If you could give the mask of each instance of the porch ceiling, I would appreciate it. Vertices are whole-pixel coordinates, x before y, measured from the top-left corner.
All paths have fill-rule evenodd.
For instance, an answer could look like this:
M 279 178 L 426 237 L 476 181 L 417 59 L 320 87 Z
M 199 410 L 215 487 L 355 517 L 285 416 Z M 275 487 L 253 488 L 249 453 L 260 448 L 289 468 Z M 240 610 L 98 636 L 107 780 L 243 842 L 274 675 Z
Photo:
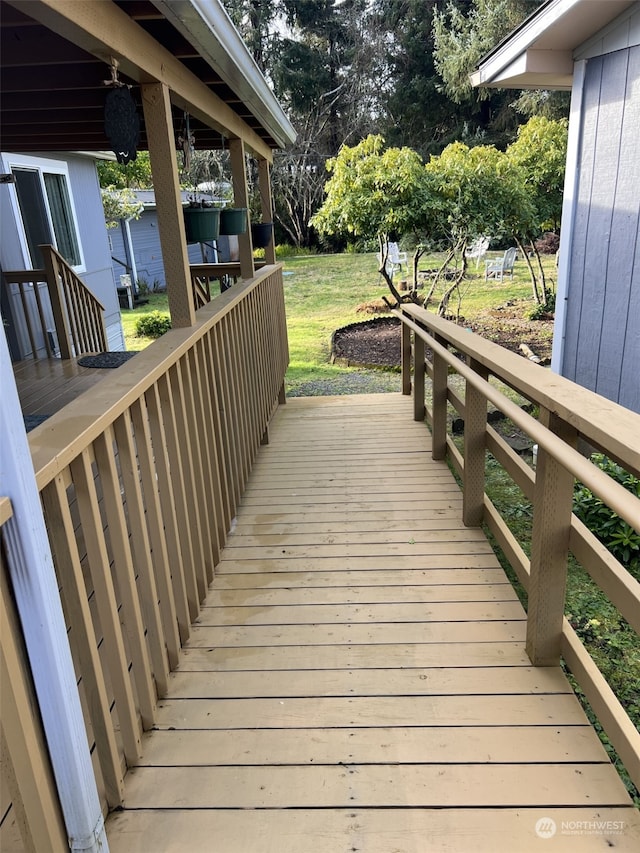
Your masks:
M 222 132 L 231 122 L 218 118 L 218 129 L 206 125 L 202 105 L 211 92 L 247 127 L 239 124 L 225 133 L 226 137 L 243 135 L 249 147 L 270 149 L 281 147 L 293 138 L 293 130 L 225 15 L 216 3 L 199 13 L 197 4 L 183 4 L 181 8 L 190 14 L 190 19 L 175 13 L 175 4 L 154 3 L 147 0 L 94 0 L 89 4 L 74 4 L 12 0 L 0 0 L 0 51 L 2 65 L 0 79 L 0 121 L 3 150 L 18 152 L 33 151 L 106 150 L 110 148 L 104 129 L 105 80 L 110 78 L 109 59 L 114 55 L 120 63 L 120 79 L 129 84 L 141 118 L 140 150 L 147 148 L 139 83 L 151 81 L 150 67 L 169 68 L 167 83 L 172 87 L 174 129 L 179 133 L 185 108 L 191 113 L 190 123 L 198 149 L 221 148 Z M 84 31 L 84 21 L 120 21 L 116 32 Z M 141 38 L 139 56 L 117 51 L 137 36 Z M 184 76 L 184 91 L 176 94 L 170 80 Z M 225 55 L 219 32 L 230 41 L 232 54 Z M 72 20 L 80 7 L 85 7 L 83 23 Z M 220 27 L 213 28 L 206 16 L 220 16 Z M 189 104 L 188 91 L 194 91 L 194 104 Z M 135 26 L 129 28 L 122 12 Z

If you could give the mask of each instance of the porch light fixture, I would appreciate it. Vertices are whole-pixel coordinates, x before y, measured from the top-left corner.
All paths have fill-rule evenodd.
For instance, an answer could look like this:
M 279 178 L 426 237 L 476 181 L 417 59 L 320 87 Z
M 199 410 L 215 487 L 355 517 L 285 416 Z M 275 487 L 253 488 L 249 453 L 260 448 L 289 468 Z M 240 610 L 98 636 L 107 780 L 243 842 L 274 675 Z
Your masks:
M 103 83 L 111 88 L 106 97 L 104 114 L 105 126 L 105 131 L 118 163 L 125 164 L 136 160 L 140 131 L 140 121 L 130 87 L 120 80 L 118 74 L 118 61 L 112 57 L 110 69 L 112 78 Z

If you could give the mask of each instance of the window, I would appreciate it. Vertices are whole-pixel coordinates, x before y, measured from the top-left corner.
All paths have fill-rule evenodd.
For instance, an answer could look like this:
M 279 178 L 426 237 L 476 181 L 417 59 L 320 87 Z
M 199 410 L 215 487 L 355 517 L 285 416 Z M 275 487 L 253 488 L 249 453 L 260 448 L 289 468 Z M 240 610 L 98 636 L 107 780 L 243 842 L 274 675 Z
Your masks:
M 42 267 L 43 261 L 38 245 L 52 243 L 71 266 L 77 267 L 82 265 L 82 260 L 67 175 L 63 164 L 53 164 L 50 168 L 48 162 L 41 165 L 13 164 L 12 169 L 15 180 L 15 188 L 26 241 L 26 245 L 33 268 Z

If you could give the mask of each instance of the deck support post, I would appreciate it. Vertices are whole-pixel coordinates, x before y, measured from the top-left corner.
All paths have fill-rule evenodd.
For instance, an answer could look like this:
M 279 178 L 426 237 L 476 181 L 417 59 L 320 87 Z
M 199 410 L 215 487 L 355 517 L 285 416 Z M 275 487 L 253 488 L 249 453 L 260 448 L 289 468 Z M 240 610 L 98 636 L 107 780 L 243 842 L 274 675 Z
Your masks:
M 80 702 L 54 565 L 5 335 L 0 332 L 0 380 L 3 391 L 3 404 L 0 408 L 0 466 L 3 495 L 11 500 L 14 514 L 3 527 L 8 567 L 21 624 L 61 807 L 72 850 L 107 853 L 108 848 L 104 825 Z
M 560 660 L 567 573 L 574 479 L 571 473 L 545 450 L 539 447 L 536 470 L 528 600 L 526 651 L 534 666 L 557 666 Z M 541 410 L 539 420 L 566 443 L 574 447 L 577 442 L 577 434 L 575 429 L 547 410 Z
M 414 421 L 423 421 L 425 417 L 425 378 L 426 374 L 425 355 L 425 346 L 424 339 L 416 333 L 414 333 L 414 380 L 413 384 L 414 400 Z
M 262 219 L 263 223 L 273 222 L 273 210 L 271 189 L 270 166 L 269 162 L 262 157 L 258 157 L 258 177 Z M 275 246 L 275 233 L 272 227 L 272 234 L 271 239 L 265 250 L 265 262 L 270 265 L 276 263 Z
M 411 329 L 403 322 L 401 322 L 401 368 L 402 394 L 406 396 L 411 396 Z
M 447 434 L 447 403 L 448 381 L 448 366 L 444 359 L 433 350 L 432 362 L 433 366 L 432 389 L 432 456 L 433 460 L 445 460 L 447 448 L 446 438 Z M 448 342 L 443 338 L 436 335 L 436 342 L 446 347 Z
M 189 327 L 195 325 L 195 311 L 180 189 L 172 120 L 169 88 L 161 83 L 143 83 L 141 87 L 145 121 L 157 208 L 158 224 L 172 325 L 176 327 Z
M 482 524 L 484 513 L 485 461 L 485 448 L 487 409 L 487 401 L 485 396 L 467 382 L 465 388 L 464 431 L 464 464 L 463 523 L 468 527 L 476 527 Z M 488 379 L 488 372 L 479 362 L 469 358 L 469 366 L 484 379 Z
M 247 229 L 245 233 L 238 235 L 241 277 L 246 280 L 253 278 L 255 274 L 255 269 L 253 259 L 253 249 L 249 213 L 249 199 L 245 155 L 245 147 L 242 139 L 236 138 L 230 140 L 229 146 L 232 174 L 232 179 L 235 208 L 247 208 Z

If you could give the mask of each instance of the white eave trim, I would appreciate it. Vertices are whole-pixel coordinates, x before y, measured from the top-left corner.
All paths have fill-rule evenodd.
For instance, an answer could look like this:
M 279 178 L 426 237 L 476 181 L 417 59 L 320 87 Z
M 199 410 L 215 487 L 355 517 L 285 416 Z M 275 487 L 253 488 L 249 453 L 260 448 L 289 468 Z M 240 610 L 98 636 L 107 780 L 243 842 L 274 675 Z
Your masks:
M 489 72 L 484 65 L 470 77 L 473 86 L 487 86 L 525 88 L 541 88 L 570 89 L 572 84 L 574 61 L 571 51 L 540 50 L 531 48 L 521 53 L 511 62 L 497 71 Z
M 520 59 L 544 32 L 581 2 L 581 0 L 550 0 L 549 4 L 541 9 L 521 25 L 520 30 L 496 47 L 494 51 L 483 60 L 477 71 L 471 75 L 472 85 L 492 85 L 499 77 L 504 81 L 508 75 L 505 73 L 515 62 Z
M 568 88 L 571 84 L 566 56 L 570 54 L 574 59 L 582 44 L 631 11 L 637 4 L 637 0 L 559 0 L 548 0 L 537 11 L 481 61 L 476 72 L 471 75 L 471 81 L 473 86 L 500 86 L 504 88 Z M 551 59 L 544 65 L 545 54 L 549 57 L 555 53 L 559 58 L 557 63 Z
M 296 138 L 296 133 L 232 22 L 220 0 L 152 0 L 155 6 L 198 51 L 222 79 L 242 100 L 280 147 L 293 143 Z

